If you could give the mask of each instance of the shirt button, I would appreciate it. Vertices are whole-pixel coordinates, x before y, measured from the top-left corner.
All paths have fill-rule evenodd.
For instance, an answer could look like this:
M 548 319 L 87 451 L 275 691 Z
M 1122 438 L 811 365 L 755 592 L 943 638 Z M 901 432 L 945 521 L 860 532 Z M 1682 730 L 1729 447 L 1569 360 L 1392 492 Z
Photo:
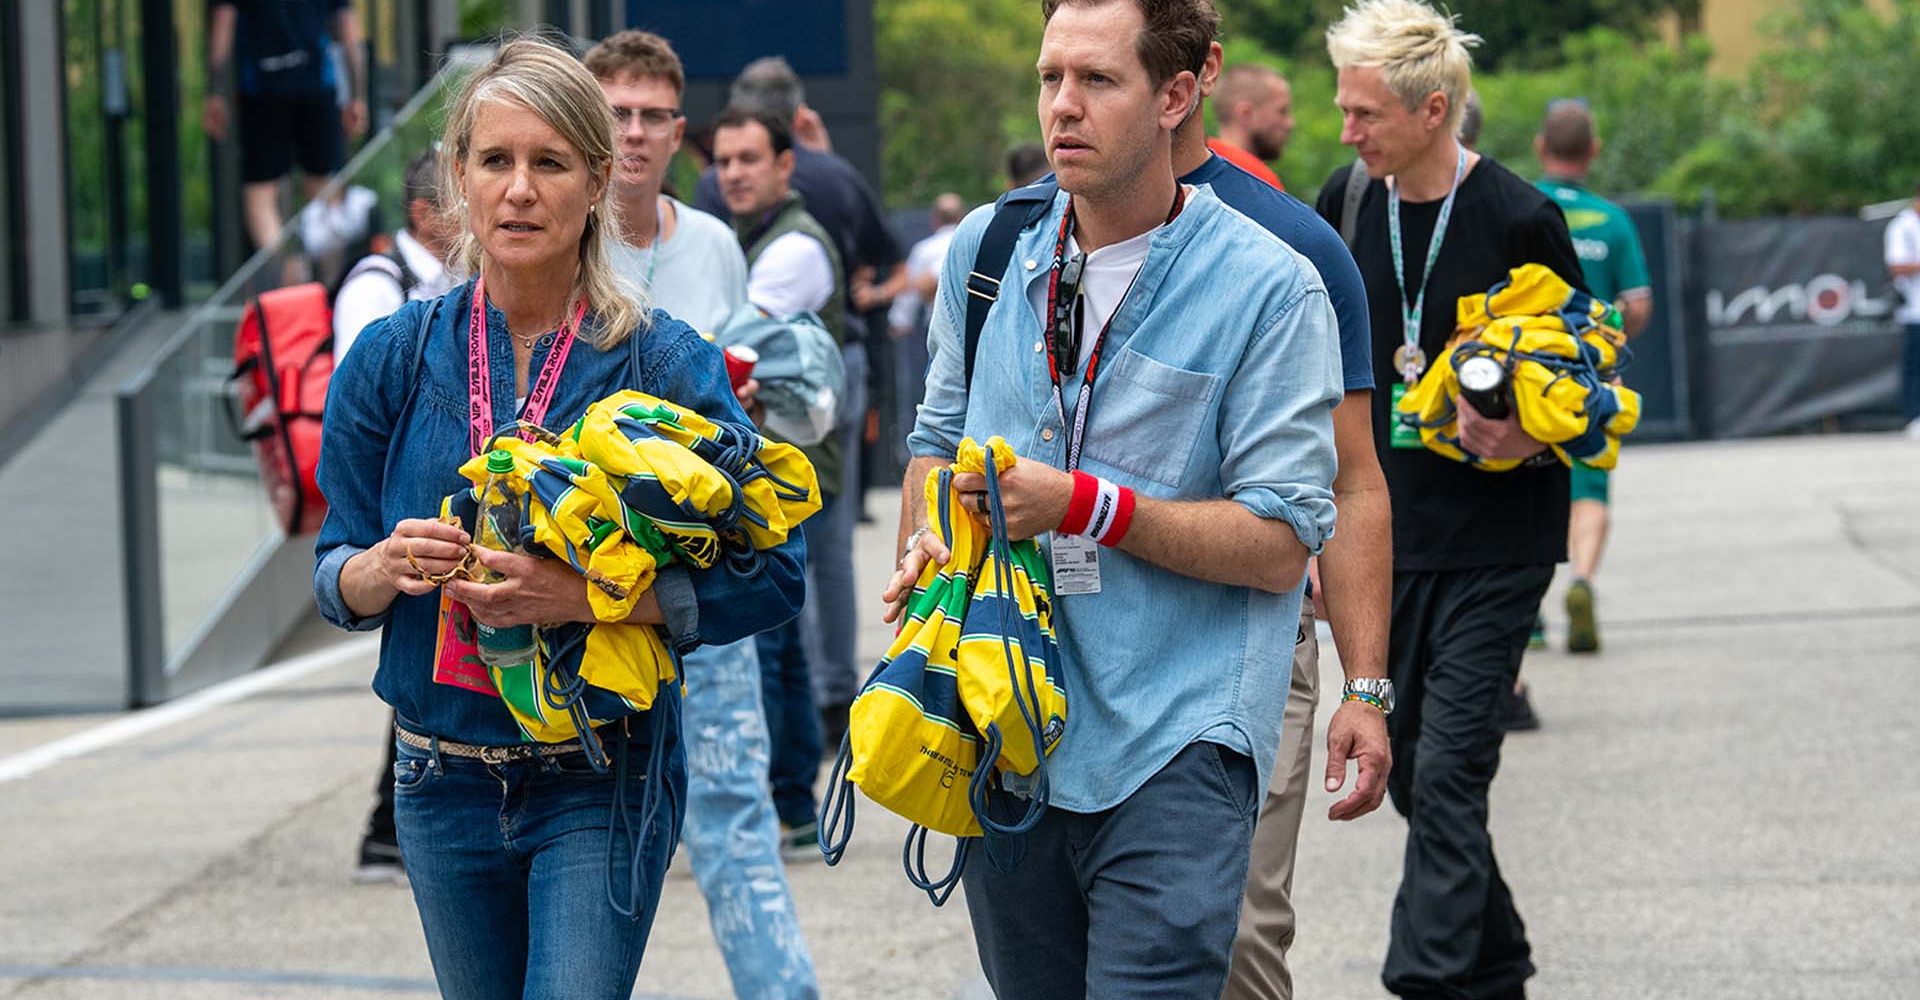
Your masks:
M 1052 441 L 1055 435 L 1053 430 L 1050 428 L 1044 428 L 1041 432 L 1041 437 L 1043 441 Z
M 1031 271 L 1036 269 L 1037 265 L 1036 261 L 1032 259 L 1029 259 L 1023 262 L 1025 269 Z
M 1040 353 L 1044 351 L 1044 340 L 1037 340 L 1034 345 L 1034 349 L 1035 353 Z

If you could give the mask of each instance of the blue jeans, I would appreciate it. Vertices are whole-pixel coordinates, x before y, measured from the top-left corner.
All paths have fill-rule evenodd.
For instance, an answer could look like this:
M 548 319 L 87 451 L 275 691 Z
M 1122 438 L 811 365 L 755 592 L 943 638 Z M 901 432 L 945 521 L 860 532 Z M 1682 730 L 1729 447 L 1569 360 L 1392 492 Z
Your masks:
M 474 759 L 435 753 L 398 743 L 394 773 L 396 830 L 440 991 L 447 1000 L 622 1000 L 632 994 L 680 819 L 679 794 L 670 780 L 643 840 L 637 898 L 630 888 L 630 839 L 613 829 L 615 775 L 593 773 L 582 753 L 493 765 Z M 646 743 L 631 746 L 626 784 L 627 812 L 639 833 L 641 797 L 648 783 Z M 636 909 L 632 917 L 618 914 L 609 899 L 611 894 Z
M 802 645 L 800 623 L 796 620 L 755 636 L 763 686 L 762 693 L 770 747 L 769 779 L 774 805 L 780 822 L 792 828 L 814 822 L 817 806 L 813 789 L 821 762 L 822 736 L 809 678 L 809 664 Z
M 754 639 L 719 647 L 703 647 L 684 657 L 683 729 L 688 761 L 688 804 L 684 835 L 694 875 L 707 901 L 712 930 L 728 969 L 735 996 L 747 1000 L 815 1000 L 819 994 L 813 965 L 799 926 L 778 848 L 778 830 L 767 783 L 769 760 L 768 733 L 761 705 L 761 673 Z
M 1025 853 L 1010 872 L 999 871 L 976 843 L 962 881 L 983 969 L 999 1000 L 1146 1000 L 1219 997 L 1226 981 L 1248 868 L 1251 841 L 1260 797 L 1253 760 L 1216 743 L 1191 743 L 1117 807 L 1092 814 L 1050 809 L 1025 837 Z
M 827 500 L 821 511 L 806 523 L 808 596 L 800 618 L 802 639 L 812 675 L 812 696 L 820 707 L 851 704 L 866 673 L 856 661 L 858 618 L 852 551 L 860 500 L 858 492 L 845 492 Z M 856 431 L 844 442 L 846 447 L 857 448 L 859 437 Z M 849 469 L 858 464 L 849 460 Z

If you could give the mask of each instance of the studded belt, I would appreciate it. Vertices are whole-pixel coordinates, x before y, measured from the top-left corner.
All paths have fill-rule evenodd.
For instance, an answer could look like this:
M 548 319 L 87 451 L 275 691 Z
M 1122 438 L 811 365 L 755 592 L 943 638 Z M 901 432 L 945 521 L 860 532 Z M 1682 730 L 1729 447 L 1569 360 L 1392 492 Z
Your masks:
M 438 752 L 446 755 L 480 760 L 490 764 L 496 764 L 585 752 L 583 743 L 577 738 L 563 743 L 533 743 L 493 746 L 472 745 L 441 739 L 437 745 Z M 396 725 L 395 732 L 399 741 L 419 749 L 431 751 L 435 749 L 435 742 L 433 738 L 412 732 Z

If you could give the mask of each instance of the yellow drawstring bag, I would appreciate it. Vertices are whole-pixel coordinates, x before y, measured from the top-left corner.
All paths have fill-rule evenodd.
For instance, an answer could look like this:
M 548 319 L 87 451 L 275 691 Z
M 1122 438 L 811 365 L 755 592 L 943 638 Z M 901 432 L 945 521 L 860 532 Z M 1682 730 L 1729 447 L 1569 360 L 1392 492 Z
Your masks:
M 822 506 L 816 477 L 809 461 L 791 445 L 768 442 L 747 426 L 712 422 L 667 400 L 625 391 L 596 403 L 563 435 L 520 426 L 506 428 L 488 445 L 513 455 L 514 471 L 504 479 L 508 490 L 523 501 L 533 546 L 565 560 L 586 578 L 595 623 L 569 623 L 539 628 L 534 662 L 488 670 L 494 685 L 528 741 L 555 742 L 591 737 L 593 727 L 651 706 L 660 687 L 677 679 L 676 660 L 658 627 L 625 622 L 641 594 L 651 587 L 658 567 L 678 563 L 704 569 L 724 558 L 750 573 L 762 550 L 782 544 L 791 530 Z M 470 519 L 488 475 L 484 453 L 464 463 L 459 472 L 476 486 L 444 501 L 442 514 Z M 533 441 L 510 435 L 512 429 L 532 433 Z
M 1529 435 L 1549 445 L 1564 464 L 1577 460 L 1596 468 L 1609 469 L 1616 465 L 1620 439 L 1636 427 L 1642 406 L 1638 392 L 1611 384 L 1629 356 L 1616 309 L 1574 289 L 1545 266 L 1525 263 L 1486 293 L 1462 297 L 1457 304 L 1456 334 L 1441 357 L 1399 401 L 1395 418 L 1418 429 L 1424 445 L 1434 452 L 1488 471 L 1507 471 L 1523 463 L 1515 459 L 1484 459 L 1464 451 L 1458 440 L 1459 366 L 1471 357 L 1490 357 L 1504 368 L 1519 421 Z
M 848 729 L 822 810 L 822 849 L 830 863 L 837 862 L 852 831 L 854 785 L 881 806 L 914 822 L 904 851 L 908 878 L 939 906 L 948 898 L 965 864 L 969 839 L 989 835 L 990 849 L 1029 830 L 1047 807 L 1045 760 L 1064 732 L 1067 698 L 1054 673 L 1058 666 L 1048 574 L 1036 541 L 1008 541 L 997 476 L 1017 461 L 1010 447 L 996 436 L 984 448 L 969 438 L 961 443 L 955 463 L 929 473 L 925 488 L 929 527 L 951 552 L 945 564 L 925 566 L 907 603 L 904 621 L 887 653 L 850 708 Z M 1009 823 L 991 816 L 989 795 L 995 770 L 1032 777 L 1025 814 Z M 985 525 L 963 509 L 952 478 L 961 473 L 983 474 L 987 478 L 990 514 Z M 929 831 L 962 838 L 947 876 L 937 879 L 927 876 L 924 855 Z
M 973 583 L 960 637 L 958 683 L 962 703 L 985 740 L 985 749 L 1000 770 L 1023 776 L 1033 774 L 1063 734 L 1067 710 L 1066 695 L 1055 676 L 1059 663 L 1050 593 L 1050 574 L 1036 542 L 1009 544 L 998 503 L 990 503 L 993 523 L 986 555 Z M 1011 449 L 997 436 L 984 449 L 969 438 L 961 443 L 953 469 L 957 473 L 987 474 L 987 451 L 991 448 L 995 474 L 1012 467 L 1016 459 Z

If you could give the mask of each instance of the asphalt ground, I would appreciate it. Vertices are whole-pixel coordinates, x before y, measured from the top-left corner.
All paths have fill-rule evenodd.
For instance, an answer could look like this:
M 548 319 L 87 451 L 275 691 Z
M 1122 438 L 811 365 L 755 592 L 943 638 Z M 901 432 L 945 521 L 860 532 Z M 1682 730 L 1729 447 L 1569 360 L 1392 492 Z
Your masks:
M 1920 447 L 1889 435 L 1633 447 L 1614 483 L 1616 534 L 1598 583 L 1605 649 L 1596 656 L 1530 652 L 1525 671 L 1545 728 L 1508 739 L 1491 809 L 1496 847 L 1535 946 L 1534 998 L 1912 998 L 1920 989 L 1920 730 L 1911 712 L 1920 683 Z M 417 920 L 404 888 L 354 885 L 350 868 L 381 756 L 385 712 L 368 691 L 371 647 L 313 627 L 288 644 L 289 664 L 158 714 L 46 716 L 0 723 L 0 998 L 361 998 L 434 994 Z M 795 863 L 789 873 L 826 997 L 984 998 L 962 900 L 937 910 L 907 884 L 898 865 L 903 823 L 868 805 L 843 864 Z M 1300 998 L 1375 997 L 1405 825 L 1389 808 L 1350 825 L 1324 819 L 1331 795 L 1312 789 L 1295 888 L 1301 929 L 1293 954 Z M 698 892 L 682 861 L 669 879 L 636 996 L 678 1000 L 731 995 Z M 888 564 L 894 498 L 875 492 L 868 506 L 882 520 L 860 534 L 862 592 L 871 596 Z M 876 616 L 863 636 L 863 659 L 877 656 L 887 637 Z M 1554 642 L 1565 639 L 1557 589 L 1547 603 Z M 1337 663 L 1323 663 L 1323 691 L 1337 686 Z

